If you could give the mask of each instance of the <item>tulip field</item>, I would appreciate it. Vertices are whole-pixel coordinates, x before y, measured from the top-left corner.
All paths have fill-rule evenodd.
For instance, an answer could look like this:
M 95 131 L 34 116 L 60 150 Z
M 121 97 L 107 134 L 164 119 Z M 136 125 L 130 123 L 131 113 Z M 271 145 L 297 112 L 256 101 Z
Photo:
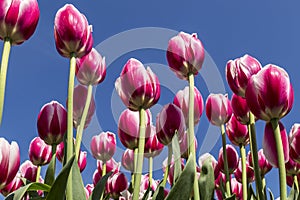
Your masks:
M 286 67 L 280 64 L 263 64 L 255 54 L 243 52 L 223 61 L 223 66 L 218 68 L 228 91 L 223 93 L 211 91 L 205 97 L 203 88 L 198 86 L 202 71 L 209 67 L 206 61 L 210 56 L 206 50 L 208 41 L 202 40 L 202 35 L 188 30 L 180 31 L 164 40 L 165 50 L 161 51 L 166 61 L 167 69 L 177 81 L 186 85 L 174 93 L 171 101 L 161 103 L 165 95 L 165 83 L 162 74 L 158 73 L 139 56 L 127 58 L 116 75 L 108 70 L 110 55 L 103 54 L 96 46 L 95 35 L 105 33 L 105 27 L 100 31 L 92 25 L 87 7 L 67 3 L 60 6 L 53 15 L 52 46 L 42 40 L 40 49 L 44 45 L 56 52 L 55 57 L 48 56 L 55 64 L 55 59 L 63 60 L 68 73 L 64 75 L 65 85 L 58 88 L 65 91 L 64 102 L 53 96 L 51 100 L 41 97 L 44 103 L 35 114 L 36 118 L 31 125 L 36 133 L 29 144 L 24 144 L 21 138 L 30 136 L 23 134 L 13 140 L 0 132 L 0 192 L 4 200 L 44 200 L 107 200 L 111 199 L 128 200 L 207 200 L 215 199 L 238 200 L 295 200 L 300 199 L 299 189 L 300 173 L 300 124 L 293 122 L 292 127 L 286 127 L 285 120 L 291 113 L 299 91 L 295 90 L 294 82 Z M 31 41 L 39 37 L 39 22 L 44 19 L 45 3 L 34 0 L 6 0 L 0 2 L 0 35 L 3 45 L 0 70 L 0 127 L 14 126 L 7 117 L 12 111 L 7 97 L 13 92 L 17 93 L 17 89 L 7 84 L 13 70 L 17 58 L 14 50 L 20 46 L 24 52 L 30 45 Z M 116 117 L 116 127 L 91 134 L 87 146 L 85 138 L 97 113 L 109 117 L 111 113 L 101 112 L 104 106 L 95 96 L 95 87 L 106 92 L 105 79 L 115 77 L 113 85 L 116 96 L 124 108 Z M 198 147 L 202 142 L 204 129 L 201 123 L 203 119 L 207 120 L 207 126 L 212 125 L 220 140 L 216 143 L 219 154 L 214 156 L 211 152 L 198 153 Z M 91 161 L 95 164 L 93 176 L 87 177 L 84 172 Z M 155 159 L 167 151 L 164 162 L 158 163 Z M 155 171 L 156 165 L 160 166 L 160 178 Z M 157 114 L 152 111 L 159 104 L 161 105 Z M 22 152 L 24 145 L 29 147 L 28 152 Z M 108 99 L 110 95 L 102 95 L 101 99 Z M 124 44 L 111 48 L 122 49 Z M 41 73 L 36 78 L 44 81 Z M 51 89 L 41 88 L 46 92 Z M 270 177 L 271 170 L 275 172 Z M 274 186 L 274 179 L 278 185 Z M 14 102 L 23 100 L 19 98 Z

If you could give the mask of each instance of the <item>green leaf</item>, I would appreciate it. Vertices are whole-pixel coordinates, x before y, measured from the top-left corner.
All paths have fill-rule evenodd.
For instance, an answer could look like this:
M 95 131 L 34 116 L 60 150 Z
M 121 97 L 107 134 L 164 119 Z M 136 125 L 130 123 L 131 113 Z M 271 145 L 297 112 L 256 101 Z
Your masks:
M 173 184 L 176 183 L 176 182 L 182 171 L 181 164 L 181 154 L 180 149 L 178 135 L 176 130 L 176 133 L 173 138 L 172 141 L 172 148 L 174 156 L 174 179 Z
M 271 190 L 268 188 L 268 189 L 270 200 L 274 200 L 274 196 Z
M 193 186 L 195 175 L 194 163 L 195 161 L 192 154 L 189 157 L 185 167 L 178 179 L 178 181 L 174 184 L 167 197 L 166 200 L 178 200 L 189 199 Z
M 290 200 L 294 200 L 298 199 L 299 194 L 297 190 L 297 188 L 295 184 L 294 183 L 290 191 L 289 195 L 287 199 Z
M 15 191 L 5 198 L 5 200 L 19 200 L 24 196 L 27 191 L 35 191 L 39 190 L 46 191 L 50 191 L 50 186 L 45 184 L 34 182 L 32 183 L 30 183 L 22 187 Z
M 71 169 L 75 159 L 75 155 L 74 154 L 71 158 L 62 169 L 61 171 L 55 180 L 47 196 L 46 200 L 64 200 L 65 198 L 65 193 L 67 182 L 70 172 Z
M 73 163 L 72 168 L 72 196 L 73 194 L 72 200 L 81 200 L 86 199 L 86 194 L 85 192 L 83 183 L 79 167 L 76 159 Z
M 142 199 L 142 200 L 146 200 L 149 199 L 149 194 L 151 189 L 150 185 L 150 181 L 149 184 L 149 185 L 145 193 L 144 194 L 144 195 Z
M 231 196 L 224 199 L 227 200 L 235 200 L 236 199 L 236 195 L 234 194 Z
M 55 168 L 56 160 L 56 156 L 53 156 L 50 163 L 49 164 L 46 172 L 45 179 L 45 183 L 49 185 L 52 185 L 55 179 Z
M 162 185 L 163 180 L 161 180 L 155 191 L 153 195 L 152 200 L 163 200 L 164 198 L 164 187 Z
M 214 179 L 214 170 L 212 166 L 212 162 L 211 159 L 207 159 L 204 163 L 201 170 L 199 181 L 200 199 L 203 199 L 210 200 L 214 198 L 214 190 L 215 186 Z
M 247 200 L 257 200 L 257 198 L 254 192 L 252 185 L 250 185 L 248 189 L 248 195 Z
M 112 172 L 110 172 L 108 173 L 99 180 L 94 189 L 92 193 L 92 195 L 90 195 L 89 200 L 99 200 L 104 191 L 106 183 L 109 177 L 110 175 L 111 177 Z

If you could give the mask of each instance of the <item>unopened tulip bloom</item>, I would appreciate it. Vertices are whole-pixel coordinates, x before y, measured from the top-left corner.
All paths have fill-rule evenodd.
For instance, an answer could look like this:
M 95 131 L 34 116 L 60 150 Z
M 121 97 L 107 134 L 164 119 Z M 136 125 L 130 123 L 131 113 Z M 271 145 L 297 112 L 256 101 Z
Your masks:
M 173 103 L 181 109 L 184 115 L 185 121 L 187 126 L 188 126 L 188 122 L 189 104 L 189 87 L 185 87 L 183 90 L 179 90 L 176 95 L 173 101 Z M 194 88 L 194 125 L 196 125 L 199 123 L 201 115 L 202 115 L 204 105 L 202 96 L 198 89 L 195 86 Z
M 74 56 L 79 58 L 87 54 L 91 51 L 93 44 L 92 31 L 92 27 L 88 23 L 86 17 L 77 10 L 74 6 L 70 4 L 66 4 L 66 5 L 58 10 L 55 17 L 54 28 L 54 32 L 56 48 L 59 53 L 64 57 L 72 57 L 74 53 L 76 55 Z
M 40 13 L 37 0 L 29 0 L 25 1 L 15 0 L 8 1 L 4 1 L 1 3 L 0 20 L 0 38 L 3 40 L 8 37 L 12 44 L 20 44 L 29 39 L 33 34 L 37 26 L 39 19 Z
M 104 162 L 105 162 L 111 159 L 113 156 L 116 150 L 116 137 L 114 133 L 110 132 L 103 132 L 98 135 L 92 137 L 91 143 L 90 146 L 92 153 L 93 157 L 97 159 L 97 160 L 101 160 Z
M 150 136 L 145 144 L 144 155 L 146 158 L 155 157 L 161 153 L 163 149 L 164 145 L 160 143 L 158 139 L 156 134 L 156 130 L 155 126 L 151 125 L 151 136 Z
M 242 187 L 243 187 L 241 183 L 240 183 L 234 178 L 232 178 L 230 182 L 231 183 L 232 193 L 235 194 L 235 199 L 238 200 L 243 200 L 243 194 Z
M 17 173 L 20 165 L 20 158 L 19 147 L 17 143 L 13 141 L 10 145 L 4 138 L 0 138 L 0 170 L 1 174 L 0 179 L 0 189 L 4 188 L 4 187 L 12 181 Z
M 255 180 L 255 176 L 253 167 L 249 165 L 249 164 L 246 160 L 246 169 L 247 179 L 247 183 L 250 183 L 254 181 Z M 242 163 L 240 158 L 238 168 L 235 170 L 234 175 L 237 181 L 241 183 L 242 183 Z
M 121 163 L 124 168 L 129 171 L 132 172 L 134 171 L 134 150 L 128 149 L 127 149 L 123 152 L 122 157 Z
M 87 184 L 84 188 L 86 193 L 86 197 L 88 200 L 90 196 L 91 196 L 94 189 L 94 186 L 91 184 Z
M 114 173 L 116 173 L 120 171 L 120 163 L 117 162 L 113 159 L 115 158 L 112 158 L 106 162 L 106 173 L 108 173 L 112 171 Z M 98 159 L 97 163 L 97 167 L 98 171 L 102 176 L 102 171 L 103 163 L 100 159 L 100 162 Z
M 133 111 L 126 109 L 121 114 L 119 118 L 118 127 L 118 136 L 121 142 L 125 147 L 130 149 L 134 149 L 138 147 L 139 135 L 139 125 L 140 121 L 139 116 L 139 112 Z M 151 133 L 151 123 L 152 119 L 150 109 L 146 110 L 146 123 L 145 121 L 146 127 L 146 143 Z
M 37 171 L 37 166 L 34 165 L 31 161 L 27 160 L 25 162 L 21 164 L 20 169 L 21 176 L 32 182 L 35 182 L 36 181 Z
M 127 62 L 124 66 L 119 78 L 115 81 L 115 87 L 118 94 L 126 107 L 134 111 L 138 111 L 142 108 L 147 109 L 151 107 L 156 104 L 160 97 L 160 84 L 158 79 L 156 75 L 152 71 L 149 66 L 145 69 L 143 64 L 136 59 L 132 58 L 127 61 Z
M 31 142 L 29 148 L 29 158 L 32 163 L 37 166 L 41 166 L 50 163 L 52 156 L 52 148 L 51 146 L 46 144 L 40 137 L 35 137 Z
M 287 176 L 289 176 L 296 175 L 300 173 L 300 163 L 295 162 L 291 157 L 291 155 L 288 161 L 288 162 L 285 163 L 286 172 Z
M 249 135 L 248 131 L 247 126 L 240 123 L 235 116 L 236 115 L 232 115 L 231 119 L 228 122 L 226 126 L 226 132 L 228 137 L 232 144 L 239 146 L 243 145 L 244 146 L 248 144 L 249 142 Z
M 299 123 L 295 123 L 292 127 L 289 134 L 289 138 L 290 150 L 291 151 L 290 154 L 293 160 L 298 161 L 296 162 L 300 163 L 300 125 Z
M 189 148 L 188 143 L 188 134 L 185 130 L 185 133 L 180 136 L 179 141 L 180 151 L 182 159 L 183 158 L 188 159 L 188 146 Z M 197 149 L 198 145 L 196 137 L 194 135 L 194 141 L 195 149 Z
M 45 141 L 46 144 L 51 145 L 55 144 L 56 145 L 62 142 L 65 132 L 66 134 L 67 126 L 67 112 L 65 108 L 59 103 L 56 101 L 50 101 L 52 102 L 46 104 L 42 107 L 38 116 L 37 123 L 37 125 L 38 133 L 41 139 Z
M 206 102 L 206 113 L 207 117 L 210 122 L 211 123 L 216 126 L 220 126 L 228 122 L 232 114 L 231 102 L 229 101 L 227 93 L 226 95 L 220 94 L 210 94 L 207 99 Z
M 233 94 L 231 100 L 231 105 L 233 113 L 236 117 L 236 119 L 242 123 L 243 124 L 248 124 L 250 121 L 249 117 L 250 111 L 250 110 L 247 104 L 246 99 L 239 96 L 235 94 Z
M 110 177 L 109 178 L 107 182 L 108 190 L 108 191 L 112 197 L 112 198 L 117 199 L 121 194 L 121 192 L 127 189 L 128 185 L 126 176 L 123 173 L 119 172 L 114 174 Z
M 149 187 L 149 185 L 150 179 L 149 174 L 144 174 L 146 175 L 142 175 L 140 189 L 140 193 L 144 193 L 143 194 L 146 192 Z M 158 183 L 158 182 L 153 179 L 152 180 L 152 185 L 150 185 L 150 186 L 153 192 L 154 191 L 157 189 Z
M 247 86 L 248 82 L 252 75 L 256 74 L 260 71 L 262 67 L 259 61 L 253 57 L 247 54 L 242 57 L 238 58 L 237 59 L 228 61 L 227 63 L 225 72 L 227 81 L 232 91 L 237 95 L 243 97 L 245 97 L 245 93 Z
M 156 122 L 156 127 L 157 137 L 160 142 L 165 145 L 169 145 L 171 143 L 172 139 L 176 132 L 179 136 L 179 137 L 184 134 L 185 128 L 185 122 L 183 114 L 181 110 L 174 104 L 167 104 L 162 108 L 161 112 L 157 115 Z
M 20 174 L 18 173 L 9 184 L 7 184 L 4 188 L 3 187 L 0 191 L 3 196 L 6 196 L 13 192 L 17 190 L 24 185 L 22 180 Z
M 289 76 L 285 70 L 275 65 L 269 64 L 260 71 L 255 75 L 253 75 L 249 81 L 246 91 L 246 100 L 249 107 L 251 111 L 257 118 L 262 120 L 269 121 L 275 118 L 280 119 L 289 113 L 292 108 L 293 103 L 294 99 L 294 94 L 292 86 L 290 82 Z
M 85 151 L 80 151 L 79 157 L 78 160 L 78 165 L 81 173 L 83 170 L 84 170 L 87 164 L 87 152 Z
M 187 80 L 190 73 L 197 75 L 199 70 L 201 69 L 203 64 L 205 55 L 205 51 L 203 46 L 201 42 L 197 37 L 197 33 L 190 34 L 182 32 L 175 36 L 169 40 L 167 52 L 167 58 L 170 69 L 175 72 L 175 73 L 178 78 Z
M 78 81 L 82 84 L 87 86 L 90 85 L 96 85 L 102 82 L 104 79 L 106 75 L 106 69 L 105 58 L 104 58 L 99 54 L 97 50 L 93 48 L 90 53 L 76 60 L 76 76 Z
M 265 127 L 263 141 L 263 145 L 264 153 L 267 159 L 272 166 L 278 168 L 278 156 L 276 147 L 274 131 L 273 132 L 272 124 L 269 122 L 267 122 Z M 289 146 L 287 134 L 285 129 L 282 123 L 280 122 L 279 121 L 279 126 L 280 130 L 281 140 L 283 148 L 284 159 L 285 163 L 288 162 L 289 158 Z
M 239 161 L 239 157 L 237 152 L 233 146 L 231 145 L 226 145 L 226 149 L 228 162 L 228 169 L 230 174 L 232 174 L 238 166 Z M 219 152 L 218 163 L 219 166 L 221 171 L 224 172 L 224 163 L 223 152 L 223 148 L 221 148 Z
M 266 173 L 267 174 L 272 168 L 272 166 L 266 158 L 264 153 L 263 149 L 260 149 L 258 152 L 258 163 L 260 170 L 261 176 L 264 177 Z M 251 157 L 251 153 L 250 151 L 247 157 L 247 159 L 251 167 L 252 166 L 253 168 L 252 155 Z

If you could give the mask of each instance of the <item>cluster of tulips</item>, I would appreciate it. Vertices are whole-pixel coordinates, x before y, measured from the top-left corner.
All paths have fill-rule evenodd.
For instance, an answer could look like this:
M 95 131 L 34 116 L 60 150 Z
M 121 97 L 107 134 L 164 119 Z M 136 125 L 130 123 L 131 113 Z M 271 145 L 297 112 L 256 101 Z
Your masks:
M 95 112 L 96 104 L 92 94 L 93 87 L 102 82 L 106 75 L 105 59 L 93 47 L 92 29 L 87 20 L 73 5 L 68 4 L 57 11 L 54 23 L 54 38 L 58 53 L 70 60 L 70 67 L 67 103 L 66 107 L 54 100 L 42 106 L 37 118 L 38 137 L 34 138 L 29 145 L 29 159 L 20 165 L 19 145 L 15 142 L 10 143 L 5 139 L 0 137 L 0 191 L 8 199 L 66 199 L 70 200 L 97 199 L 196 199 L 256 199 L 262 200 L 273 197 L 271 191 L 267 191 L 265 176 L 272 168 L 279 168 L 280 199 L 297 199 L 299 192 L 298 182 L 300 178 L 300 124 L 295 124 L 288 135 L 280 119 L 287 115 L 292 107 L 294 98 L 293 91 L 288 74 L 284 69 L 272 64 L 262 67 L 258 60 L 248 55 L 226 62 L 226 79 L 233 93 L 231 100 L 224 94 L 209 94 L 205 104 L 206 116 L 212 124 L 219 127 L 222 138 L 222 146 L 220 150 L 218 160 L 208 153 L 200 156 L 197 164 L 196 153 L 197 143 L 194 132 L 194 126 L 198 124 L 204 108 L 204 103 L 200 92 L 194 85 L 194 78 L 202 67 L 205 54 L 204 48 L 196 34 L 180 33 L 169 40 L 166 56 L 170 68 L 178 78 L 188 81 L 188 86 L 176 94 L 173 102 L 165 105 L 157 116 L 154 126 L 150 108 L 158 102 L 160 97 L 160 84 L 157 76 L 137 59 L 132 58 L 128 60 L 115 84 L 116 91 L 127 108 L 119 115 L 118 136 L 111 132 L 103 132 L 93 137 L 90 144 L 91 153 L 97 161 L 97 168 L 91 179 L 93 183 L 84 186 L 81 173 L 86 167 L 87 152 L 80 150 L 83 131 L 88 127 Z M 36 0 L 6 0 L 1 3 L 0 28 L 0 36 L 4 43 L 0 74 L 0 124 L 4 103 L 6 75 L 11 46 L 20 44 L 29 39 L 34 32 L 39 19 L 39 8 Z M 165 145 L 168 149 L 168 156 L 162 166 L 164 173 L 162 180 L 153 180 L 153 158 L 161 153 Z M 266 121 L 263 139 L 263 149 L 257 150 L 255 120 L 262 120 Z M 121 163 L 116 162 L 113 157 L 116 150 L 117 137 L 126 148 L 123 154 Z M 143 174 L 143 158 L 149 159 L 149 172 Z M 131 180 L 120 170 L 120 165 L 132 173 Z M 60 172 L 56 172 L 56 158 L 63 164 Z M 41 176 L 41 167 L 48 165 L 45 176 Z M 287 196 L 287 185 L 291 186 L 291 192 Z M 75 75 L 79 84 L 74 88 Z M 247 155 L 246 147 L 249 143 L 250 149 Z M 239 154 L 233 145 L 239 147 Z M 227 144 L 227 137 L 232 144 Z M 255 180 L 255 188 L 251 185 Z

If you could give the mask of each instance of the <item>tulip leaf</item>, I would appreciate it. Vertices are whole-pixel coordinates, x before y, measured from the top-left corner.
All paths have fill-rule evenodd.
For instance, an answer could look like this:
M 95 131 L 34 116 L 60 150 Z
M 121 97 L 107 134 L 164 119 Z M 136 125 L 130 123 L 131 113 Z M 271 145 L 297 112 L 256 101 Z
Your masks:
M 75 155 L 74 154 L 71 158 L 62 169 L 61 171 L 55 180 L 47 196 L 46 200 L 64 200 L 65 198 L 65 193 L 67 182 L 70 172 L 71 169 L 75 159 Z
M 92 194 L 90 195 L 89 200 L 99 200 L 105 189 L 105 186 L 107 181 L 110 176 L 111 176 L 112 172 L 110 172 L 108 173 L 100 179 L 93 190 Z
M 177 132 L 176 130 L 176 134 L 173 137 L 172 142 L 172 146 L 174 157 L 174 174 L 173 183 L 174 185 L 180 175 L 182 171 L 181 164 L 181 155 L 179 141 Z
M 79 167 L 76 158 L 72 166 L 72 185 L 72 193 L 73 197 L 72 200 L 79 200 L 86 199 L 86 194 L 85 192 L 83 183 Z
M 295 185 L 294 183 L 290 191 L 289 195 L 287 199 L 290 200 L 294 200 L 298 199 L 299 193 L 297 189 L 296 183 Z
M 209 200 L 214 199 L 214 190 L 215 186 L 214 179 L 214 170 L 213 168 L 211 159 L 207 159 L 204 163 L 201 170 L 199 181 L 200 199 L 204 199 Z
M 52 185 L 55 179 L 55 168 L 56 160 L 56 156 L 52 156 L 52 158 L 48 166 L 45 177 L 45 183 L 49 185 Z
M 161 180 L 155 191 L 153 195 L 152 200 L 163 200 L 164 198 L 164 186 L 163 188 L 162 183 L 163 181 Z
M 174 184 L 167 197 L 166 200 L 176 200 L 189 199 L 191 192 L 193 188 L 194 178 L 195 180 L 195 174 L 194 163 L 195 161 L 193 156 L 192 153 L 189 157 L 185 167 L 178 179 L 176 183 Z
M 35 191 L 39 190 L 46 191 L 50 191 L 50 186 L 46 184 L 34 182 L 32 182 L 22 187 L 15 191 L 5 198 L 5 200 L 20 200 L 24 196 L 26 192 L 31 191 Z
M 234 194 L 231 196 L 224 199 L 227 200 L 235 200 L 236 199 L 236 195 Z

